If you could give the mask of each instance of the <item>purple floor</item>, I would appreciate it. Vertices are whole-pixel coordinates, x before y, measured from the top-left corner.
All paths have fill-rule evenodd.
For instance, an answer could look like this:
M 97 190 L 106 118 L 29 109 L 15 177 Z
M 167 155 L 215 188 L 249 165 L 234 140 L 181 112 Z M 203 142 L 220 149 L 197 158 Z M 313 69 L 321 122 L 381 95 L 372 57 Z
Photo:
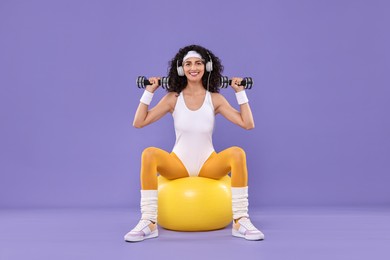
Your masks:
M 0 260 L 29 259 L 84 259 L 112 259 L 116 260 L 125 259 L 203 259 L 297 259 L 301 260 L 336 259 L 386 259 L 390 259 L 390 208 L 264 208 L 260 210 L 250 210 L 252 220 L 266 235 L 266 240 L 253 242 L 235 238 L 230 235 L 230 227 L 221 230 L 209 232 L 177 232 L 160 229 L 160 237 L 139 243 L 125 243 L 122 236 L 137 222 L 138 214 L 137 209 L 92 209 L 4 210 L 0 210 Z

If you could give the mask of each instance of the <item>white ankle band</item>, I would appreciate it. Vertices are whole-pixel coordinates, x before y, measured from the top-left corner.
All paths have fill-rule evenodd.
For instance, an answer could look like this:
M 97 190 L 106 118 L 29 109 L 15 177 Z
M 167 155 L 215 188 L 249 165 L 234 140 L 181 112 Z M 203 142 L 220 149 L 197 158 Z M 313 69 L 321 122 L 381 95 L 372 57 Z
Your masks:
M 231 188 L 232 194 L 232 203 L 233 219 L 238 219 L 242 217 L 249 217 L 248 212 L 248 204 L 249 206 L 248 199 L 248 187 L 233 187 Z
M 140 204 L 141 208 L 141 215 L 142 213 L 141 219 L 151 220 L 149 221 L 157 222 L 157 216 L 158 208 L 157 210 L 158 200 L 158 190 L 141 190 L 141 200 Z

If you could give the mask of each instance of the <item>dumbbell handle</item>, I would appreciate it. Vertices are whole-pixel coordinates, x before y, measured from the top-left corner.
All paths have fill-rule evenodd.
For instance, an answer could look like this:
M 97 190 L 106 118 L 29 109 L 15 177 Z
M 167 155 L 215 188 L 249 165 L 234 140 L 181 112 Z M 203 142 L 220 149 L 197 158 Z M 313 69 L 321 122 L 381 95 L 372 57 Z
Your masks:
M 138 88 L 144 88 L 148 85 L 152 85 L 149 80 L 145 77 L 143 76 L 139 76 L 136 81 Z M 240 86 L 244 86 L 245 89 L 251 89 L 253 85 L 253 81 L 251 77 L 246 77 L 241 81 Z M 220 88 L 226 88 L 233 82 L 226 76 L 222 76 L 221 79 L 221 84 Z M 159 80 L 158 81 L 158 85 L 162 85 L 162 88 L 167 88 L 168 84 L 169 77 L 163 77 Z

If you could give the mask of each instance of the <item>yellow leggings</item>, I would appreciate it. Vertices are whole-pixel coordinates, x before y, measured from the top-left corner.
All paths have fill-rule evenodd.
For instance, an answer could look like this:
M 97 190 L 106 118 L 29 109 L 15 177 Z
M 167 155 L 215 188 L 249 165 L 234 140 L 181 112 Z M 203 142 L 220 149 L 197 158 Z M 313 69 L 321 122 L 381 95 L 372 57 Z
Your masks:
M 141 178 L 141 190 L 155 190 L 158 188 L 157 173 L 170 180 L 179 178 L 188 177 L 189 175 L 185 167 L 175 153 L 169 153 L 161 149 L 154 147 L 149 147 L 144 150 L 142 154 L 141 169 L 140 180 Z M 245 152 L 242 148 L 233 146 L 218 153 L 213 152 L 204 164 L 201 169 L 198 176 L 215 179 L 219 179 L 231 172 L 231 187 L 246 187 L 248 177 Z

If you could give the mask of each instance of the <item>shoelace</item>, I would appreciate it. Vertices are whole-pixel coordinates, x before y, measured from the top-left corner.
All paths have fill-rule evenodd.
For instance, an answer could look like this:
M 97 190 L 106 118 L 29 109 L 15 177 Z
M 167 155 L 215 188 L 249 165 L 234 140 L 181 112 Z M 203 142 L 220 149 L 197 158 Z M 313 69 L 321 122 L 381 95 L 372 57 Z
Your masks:
M 144 219 L 140 220 L 139 222 L 133 230 L 134 231 L 140 231 L 150 224 L 152 222 L 149 220 L 142 220 Z

